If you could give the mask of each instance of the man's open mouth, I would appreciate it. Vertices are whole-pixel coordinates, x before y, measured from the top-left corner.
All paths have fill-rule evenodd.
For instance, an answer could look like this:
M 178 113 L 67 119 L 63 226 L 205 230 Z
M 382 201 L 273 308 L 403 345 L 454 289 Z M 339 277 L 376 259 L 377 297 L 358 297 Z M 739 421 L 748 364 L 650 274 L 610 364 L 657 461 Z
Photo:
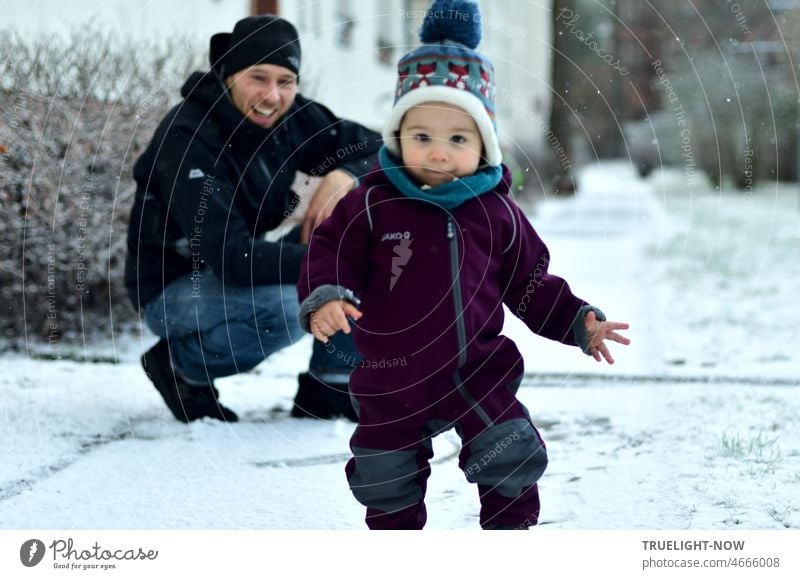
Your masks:
M 276 108 L 253 107 L 252 110 L 256 115 L 256 116 L 261 117 L 267 119 L 272 118 L 276 113 L 278 109 Z

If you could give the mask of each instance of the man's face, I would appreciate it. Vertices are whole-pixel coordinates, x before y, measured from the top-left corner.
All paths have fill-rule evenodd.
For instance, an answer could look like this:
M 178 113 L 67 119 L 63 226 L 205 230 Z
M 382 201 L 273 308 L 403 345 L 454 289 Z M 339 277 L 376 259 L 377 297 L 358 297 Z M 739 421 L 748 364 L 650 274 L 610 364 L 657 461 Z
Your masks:
M 284 67 L 270 64 L 259 64 L 239 71 L 226 78 L 225 82 L 229 89 L 234 106 L 250 121 L 262 128 L 272 128 L 291 106 L 297 93 L 297 77 L 294 72 Z

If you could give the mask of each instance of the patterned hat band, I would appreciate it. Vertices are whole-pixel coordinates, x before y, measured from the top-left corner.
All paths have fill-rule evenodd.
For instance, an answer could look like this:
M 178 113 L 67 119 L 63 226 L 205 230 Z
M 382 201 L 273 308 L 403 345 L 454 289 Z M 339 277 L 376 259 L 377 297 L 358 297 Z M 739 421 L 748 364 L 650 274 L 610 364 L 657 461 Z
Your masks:
M 491 118 L 495 117 L 494 99 L 495 93 L 494 72 L 491 64 L 481 59 L 472 59 L 468 60 L 447 58 L 436 60 L 429 60 L 422 55 L 410 61 L 400 62 L 399 72 L 395 97 L 395 104 L 404 94 L 425 86 L 442 86 L 469 92 L 481 101 Z

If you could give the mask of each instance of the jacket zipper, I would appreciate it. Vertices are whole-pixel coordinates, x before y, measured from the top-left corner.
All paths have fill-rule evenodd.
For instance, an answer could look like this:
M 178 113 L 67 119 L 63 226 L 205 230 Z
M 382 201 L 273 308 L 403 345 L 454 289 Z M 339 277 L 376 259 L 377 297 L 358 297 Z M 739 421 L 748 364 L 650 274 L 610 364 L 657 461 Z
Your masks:
M 259 166 L 263 172 L 265 176 L 268 189 L 270 187 L 273 179 L 273 177 L 264 159 L 259 156 L 257 157 Z
M 459 268 L 459 253 L 458 240 L 455 234 L 455 224 L 452 217 L 448 215 L 447 220 L 447 237 L 450 247 L 451 278 L 453 286 L 453 292 L 459 353 L 458 364 L 453 376 L 457 390 L 470 406 L 487 426 L 491 426 L 492 422 L 490 418 L 474 398 L 467 390 L 460 375 L 460 370 L 466 362 L 467 354 L 467 343 L 463 304 L 463 297 L 460 283 Z

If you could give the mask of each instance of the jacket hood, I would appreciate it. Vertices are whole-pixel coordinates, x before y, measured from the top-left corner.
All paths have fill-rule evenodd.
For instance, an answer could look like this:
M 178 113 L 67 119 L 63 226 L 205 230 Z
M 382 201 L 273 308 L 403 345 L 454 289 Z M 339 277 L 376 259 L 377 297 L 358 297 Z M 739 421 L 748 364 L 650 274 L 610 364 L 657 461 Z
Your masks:
M 188 100 L 195 100 L 207 106 L 215 106 L 220 97 L 226 92 L 223 81 L 214 70 L 206 72 L 195 71 L 186 80 L 181 88 L 181 96 Z

